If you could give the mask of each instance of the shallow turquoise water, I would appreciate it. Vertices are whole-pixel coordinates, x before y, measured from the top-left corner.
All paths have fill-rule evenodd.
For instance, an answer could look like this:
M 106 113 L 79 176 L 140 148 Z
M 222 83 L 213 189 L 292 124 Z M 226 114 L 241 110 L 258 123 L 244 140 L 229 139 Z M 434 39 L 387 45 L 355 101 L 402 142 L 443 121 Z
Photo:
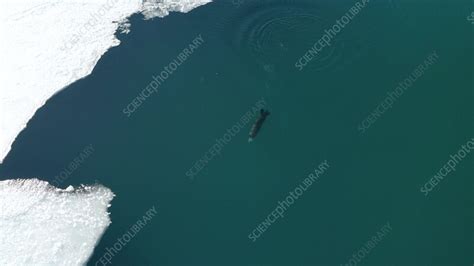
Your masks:
M 91 266 L 153 205 L 159 212 L 112 260 L 114 265 L 336 265 L 345 264 L 388 221 L 393 229 L 360 263 L 371 265 L 470 265 L 473 261 L 472 156 L 467 158 L 426 197 L 419 190 L 473 134 L 472 26 L 466 19 L 473 7 L 469 1 L 371 1 L 335 38 L 331 46 L 327 48 L 301 72 L 293 65 L 354 2 L 340 1 L 269 0 L 213 3 L 187 14 L 173 14 L 163 19 L 144 21 L 138 16 L 133 16 L 131 34 L 119 36 L 123 43 L 105 54 L 90 76 L 77 82 L 51 99 L 35 116 L 18 138 L 0 170 L 0 178 L 35 177 L 51 180 L 90 143 L 95 151 L 62 185 L 100 182 L 117 194 L 110 209 L 112 222 L 91 259 Z M 250 145 L 247 140 L 248 125 L 223 148 L 221 155 L 212 159 L 192 182 L 184 173 L 263 96 L 272 112 L 256 140 Z M 204 37 L 204 44 L 128 119 L 121 110 L 199 33 Z M 254 243 L 247 235 L 310 173 L 325 159 L 330 165 L 328 171 L 278 220 Z M 434 50 L 440 59 L 362 135 L 356 128 L 379 103 Z

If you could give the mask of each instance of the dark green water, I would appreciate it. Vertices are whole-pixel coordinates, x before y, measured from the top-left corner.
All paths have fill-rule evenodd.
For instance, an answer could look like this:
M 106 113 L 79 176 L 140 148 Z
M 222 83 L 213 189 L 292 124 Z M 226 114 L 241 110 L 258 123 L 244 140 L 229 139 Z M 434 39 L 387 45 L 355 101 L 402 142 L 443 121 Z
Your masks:
M 466 158 L 425 198 L 419 188 L 432 177 L 463 144 L 473 137 L 473 27 L 466 18 L 474 10 L 471 1 L 371 1 L 302 72 L 294 64 L 355 2 L 349 1 L 270 0 L 266 1 L 244 1 L 239 7 L 230 1 L 213 3 L 186 14 L 173 14 L 163 19 L 144 21 L 138 15 L 133 17 L 131 33 L 120 37 L 122 44 L 104 55 L 90 76 L 73 84 L 49 100 L 18 137 L 0 170 L 0 178 L 40 177 L 50 181 L 90 143 L 95 152 L 64 182 L 63 186 L 98 182 L 112 189 L 116 195 L 110 208 L 112 222 L 91 259 L 91 265 L 154 204 L 159 213 L 112 261 L 117 265 L 343 265 L 388 221 L 393 229 L 360 263 L 368 265 L 473 265 L 473 154 Z M 272 113 L 255 141 L 247 144 L 248 124 L 192 182 L 184 173 L 261 97 L 265 98 Z M 128 119 L 121 110 L 199 33 L 206 42 Z M 326 173 L 285 212 L 285 217 L 276 221 L 255 243 L 246 236 L 324 159 L 331 165 Z M 406 78 L 434 50 L 440 58 L 363 135 L 356 128 L 402 80 Z

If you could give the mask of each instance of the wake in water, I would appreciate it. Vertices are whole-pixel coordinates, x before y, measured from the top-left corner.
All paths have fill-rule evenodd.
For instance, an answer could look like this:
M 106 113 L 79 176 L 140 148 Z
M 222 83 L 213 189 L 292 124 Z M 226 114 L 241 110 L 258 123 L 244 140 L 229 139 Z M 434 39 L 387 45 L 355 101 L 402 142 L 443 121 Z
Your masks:
M 225 19 L 216 26 L 216 35 L 225 35 L 229 43 L 237 52 L 252 58 L 266 77 L 270 80 L 278 79 L 279 73 L 284 73 L 295 70 L 294 63 L 301 55 L 306 53 L 325 33 L 329 29 L 336 23 L 336 19 L 344 14 L 344 10 L 334 10 L 332 5 L 321 4 L 317 7 L 312 0 L 283 0 L 265 1 L 242 1 L 235 9 L 235 16 Z M 357 55 L 365 52 L 371 44 L 367 42 L 373 30 L 365 25 L 362 33 L 355 28 L 362 18 L 358 17 L 347 26 L 351 30 L 346 30 L 332 39 L 330 45 L 322 50 L 307 67 L 313 72 L 322 72 L 332 69 L 342 68 L 347 64 L 353 61 Z M 346 9 L 350 8 L 352 4 L 348 2 Z

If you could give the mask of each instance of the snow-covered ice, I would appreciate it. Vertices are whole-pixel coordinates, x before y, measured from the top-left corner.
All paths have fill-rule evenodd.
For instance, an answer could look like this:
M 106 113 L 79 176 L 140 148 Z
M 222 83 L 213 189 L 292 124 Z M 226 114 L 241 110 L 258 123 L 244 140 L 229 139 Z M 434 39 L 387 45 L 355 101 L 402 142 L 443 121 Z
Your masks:
M 91 186 L 83 186 L 76 188 L 59 189 L 37 179 L 18 179 L 14 180 L 0 181 L 0 265 L 82 265 L 86 263 L 98 241 L 110 223 L 109 213 L 106 211 L 114 195 L 110 189 L 99 185 Z
M 165 16 L 172 11 L 187 12 L 212 0 L 0 0 L 0 163 L 3 161 L 16 137 L 25 127 L 34 114 L 50 97 L 77 80 L 89 75 L 100 58 L 109 48 L 119 45 L 119 40 L 115 36 L 117 30 L 126 33 L 131 29 L 127 18 L 141 11 L 146 19 Z M 37 179 L 18 179 L 12 180 L 0 181 L 0 265 L 81 265 L 86 263 L 101 236 L 110 223 L 107 208 L 114 195 L 109 189 L 99 185 L 74 188 L 59 189 Z
M 122 32 L 128 32 L 127 18 L 136 12 L 142 12 L 147 19 L 157 16 L 165 16 L 171 11 L 188 12 L 194 8 L 207 3 L 212 0 L 1 0 L 0 5 L 0 163 L 3 161 L 16 137 L 25 127 L 36 111 L 53 95 L 73 82 L 90 74 L 100 58 L 109 48 L 119 45 L 119 40 L 115 37 L 115 33 L 119 27 Z

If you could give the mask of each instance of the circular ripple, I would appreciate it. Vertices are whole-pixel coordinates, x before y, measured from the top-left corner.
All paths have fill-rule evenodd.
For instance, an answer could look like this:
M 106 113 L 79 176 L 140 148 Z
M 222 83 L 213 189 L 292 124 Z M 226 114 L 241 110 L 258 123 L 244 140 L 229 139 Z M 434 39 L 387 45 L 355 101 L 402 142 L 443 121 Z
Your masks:
M 296 71 L 295 63 L 325 34 L 325 30 L 330 29 L 342 15 L 352 7 L 349 2 L 346 7 L 342 7 L 338 4 L 320 6 L 313 1 L 305 0 L 269 0 L 265 1 L 243 1 L 239 6 L 234 5 L 232 11 L 233 15 L 216 24 L 216 34 L 223 39 L 241 56 L 246 56 L 256 63 L 261 70 L 271 78 L 275 73 L 287 71 Z M 305 67 L 305 71 L 324 71 L 328 69 L 335 69 L 342 68 L 362 55 L 367 54 L 374 45 L 373 40 L 376 35 L 372 34 L 376 26 L 364 20 L 368 12 L 367 6 L 335 36 L 331 40 L 330 46 L 323 48 L 315 58 Z
M 240 6 L 236 11 L 236 15 L 232 18 L 219 24 L 220 28 L 233 49 L 239 53 L 248 56 L 257 63 L 262 70 L 270 76 L 279 71 L 295 70 L 295 62 L 309 50 L 321 37 L 325 29 L 329 28 L 335 21 L 332 16 L 324 15 L 331 12 L 326 12 L 327 7 L 319 7 L 313 2 L 302 0 L 275 0 L 256 3 L 247 3 Z M 319 56 L 312 61 L 308 68 L 319 71 L 338 64 L 344 59 L 342 51 L 346 45 L 337 37 L 331 41 L 331 46 L 322 50 Z
M 262 67 L 267 72 L 272 72 L 283 64 L 293 61 L 295 52 L 303 47 L 310 45 L 310 41 L 317 33 L 317 29 L 321 29 L 321 26 L 325 24 L 322 18 L 317 13 L 313 6 L 301 5 L 303 4 L 288 1 L 270 5 L 259 5 L 250 7 L 238 21 L 230 32 L 232 32 L 232 46 L 237 50 L 249 53 Z

